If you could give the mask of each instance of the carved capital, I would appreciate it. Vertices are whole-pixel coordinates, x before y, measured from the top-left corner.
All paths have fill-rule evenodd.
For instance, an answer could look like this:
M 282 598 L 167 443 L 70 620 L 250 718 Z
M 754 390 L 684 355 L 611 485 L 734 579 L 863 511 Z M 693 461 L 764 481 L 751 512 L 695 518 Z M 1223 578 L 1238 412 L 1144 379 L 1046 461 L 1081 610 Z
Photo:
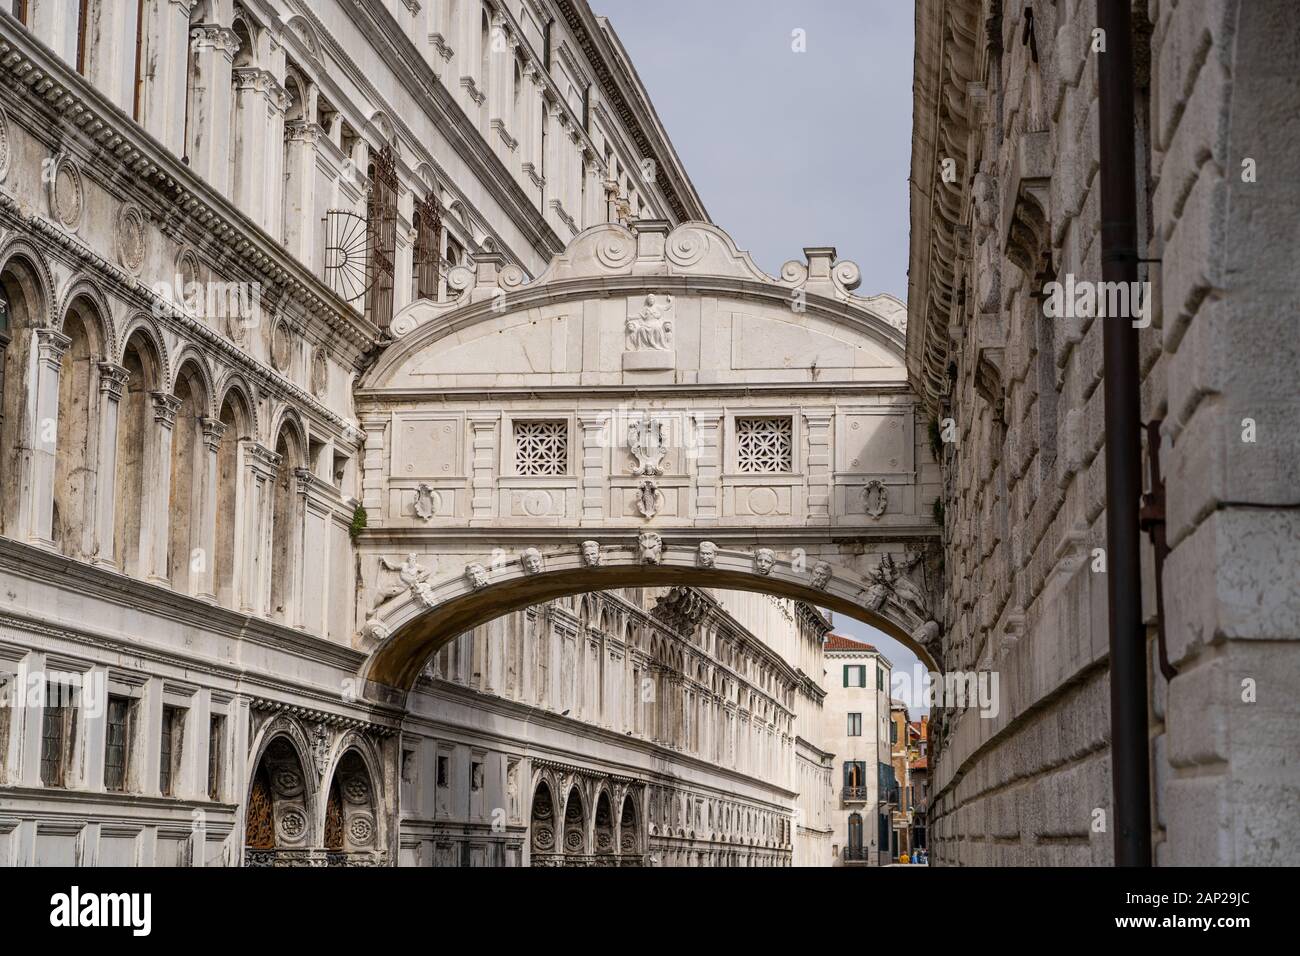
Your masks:
M 53 371 L 58 372 L 61 366 L 62 358 L 71 342 L 69 337 L 56 330 L 47 328 L 39 328 L 34 330 L 38 359 L 40 363 Z
M 151 391 L 150 395 L 153 403 L 153 412 L 155 421 L 170 430 L 174 425 L 177 413 L 182 402 L 174 396 L 162 391 Z
M 218 420 L 205 416 L 200 416 L 200 422 L 203 432 L 203 440 L 205 445 L 210 451 L 215 453 L 220 447 L 221 441 L 227 426 Z
M 127 369 L 109 362 L 99 362 L 97 366 L 99 373 L 99 386 L 101 393 L 107 394 L 111 401 L 119 401 L 122 395 L 123 390 L 129 379 L 129 373 Z

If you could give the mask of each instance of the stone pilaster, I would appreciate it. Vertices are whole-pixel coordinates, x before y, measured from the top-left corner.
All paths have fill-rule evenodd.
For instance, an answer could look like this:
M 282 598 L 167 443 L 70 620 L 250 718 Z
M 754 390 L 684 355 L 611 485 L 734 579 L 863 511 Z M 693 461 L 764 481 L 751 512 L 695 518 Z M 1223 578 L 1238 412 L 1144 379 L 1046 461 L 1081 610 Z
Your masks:
M 33 347 L 36 354 L 36 372 L 29 396 L 29 407 L 34 413 L 22 426 L 26 432 L 19 440 L 29 451 L 23 458 L 21 471 L 20 508 L 29 542 L 52 548 L 53 493 L 55 480 L 58 423 L 59 377 L 63 355 L 70 344 L 68 337 L 53 329 L 40 328 L 35 330 Z
M 117 437 L 121 398 L 129 376 L 126 369 L 108 362 L 100 362 L 98 366 L 99 378 L 99 461 L 97 475 L 97 490 L 95 498 L 95 562 L 115 564 L 117 560 L 114 549 L 116 510 L 116 497 Z
M 832 449 L 831 428 L 834 417 L 833 409 L 809 409 L 803 414 L 806 425 L 805 465 L 804 470 L 807 477 L 807 521 L 809 525 L 828 525 L 830 521 L 830 511 L 833 489 Z
M 495 488 L 498 454 L 498 429 L 500 420 L 498 415 L 479 415 L 471 414 L 468 419 L 472 435 L 471 525 L 489 522 L 497 512 Z
M 702 525 L 717 525 L 720 513 L 721 477 L 721 433 L 722 411 L 718 409 L 692 411 L 696 485 L 695 492 L 694 513 L 698 523 Z

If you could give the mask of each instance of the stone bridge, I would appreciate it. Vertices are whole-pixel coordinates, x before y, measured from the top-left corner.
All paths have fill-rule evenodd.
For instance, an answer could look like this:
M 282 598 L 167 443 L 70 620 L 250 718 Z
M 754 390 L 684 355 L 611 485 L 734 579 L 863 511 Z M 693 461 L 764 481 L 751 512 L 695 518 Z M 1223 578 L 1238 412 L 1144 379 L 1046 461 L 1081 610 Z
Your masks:
M 366 433 L 362 486 L 368 526 L 358 536 L 361 584 L 358 627 L 370 653 L 365 673 L 371 693 L 388 700 L 410 688 L 430 654 L 458 634 L 506 612 L 575 592 L 629 587 L 679 585 L 755 590 L 799 599 L 867 621 L 909 645 L 936 667 L 940 626 L 932 614 L 941 585 L 932 508 L 940 482 L 918 400 L 905 381 L 903 304 L 889 296 L 857 297 L 858 269 L 828 248 L 810 248 L 771 278 L 712 224 L 641 221 L 631 229 L 610 223 L 585 230 L 534 282 L 490 252 L 448 276 L 460 296 L 452 302 L 419 301 L 394 318 L 394 341 L 357 385 L 357 412 Z

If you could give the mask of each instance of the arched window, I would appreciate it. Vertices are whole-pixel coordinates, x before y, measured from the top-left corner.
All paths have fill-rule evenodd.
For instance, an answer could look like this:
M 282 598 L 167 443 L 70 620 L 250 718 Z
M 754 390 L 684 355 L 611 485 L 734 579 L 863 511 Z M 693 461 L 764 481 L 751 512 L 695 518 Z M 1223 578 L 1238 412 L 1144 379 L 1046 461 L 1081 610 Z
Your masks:
M 371 185 L 367 206 L 367 222 L 369 255 L 368 266 L 368 289 L 365 299 L 366 317 L 379 329 L 386 330 L 392 320 L 394 299 L 394 259 L 396 243 L 397 203 L 398 184 L 395 157 L 391 146 L 387 144 L 374 154 L 367 170 Z
M 413 299 L 439 299 L 439 274 L 442 225 L 435 190 L 431 189 L 426 199 L 418 204 L 413 216 L 413 228 L 416 235 L 413 262 Z

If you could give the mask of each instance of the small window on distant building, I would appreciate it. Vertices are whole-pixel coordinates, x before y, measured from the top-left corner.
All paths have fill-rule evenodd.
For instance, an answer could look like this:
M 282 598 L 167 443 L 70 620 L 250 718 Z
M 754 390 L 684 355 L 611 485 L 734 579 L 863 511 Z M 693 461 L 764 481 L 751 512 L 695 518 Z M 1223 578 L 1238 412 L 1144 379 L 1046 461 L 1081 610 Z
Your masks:
M 66 771 L 71 762 L 71 755 L 76 728 L 76 708 L 74 690 L 71 685 L 47 683 L 43 717 L 41 759 L 41 780 L 46 787 L 66 787 Z
M 848 713 L 848 719 L 847 736 L 861 736 L 862 732 L 862 717 L 861 713 Z
M 445 755 L 439 755 L 437 758 L 436 781 L 437 788 L 447 788 L 449 785 L 449 758 Z
M 182 707 L 164 706 L 161 738 L 159 788 L 162 795 L 167 796 L 172 795 L 180 764 L 185 715 L 185 711 Z
M 843 687 L 866 687 L 866 669 L 865 665 L 844 665 L 843 671 L 844 679 Z
M 214 715 L 210 717 L 207 792 L 209 799 L 216 800 L 220 798 L 222 783 L 222 761 L 225 733 L 225 717 L 218 715 Z
M 130 741 L 132 717 L 132 702 L 129 698 L 112 696 L 109 700 L 107 719 L 105 751 L 105 787 L 108 791 L 121 792 L 125 789 L 128 773 L 130 754 Z

